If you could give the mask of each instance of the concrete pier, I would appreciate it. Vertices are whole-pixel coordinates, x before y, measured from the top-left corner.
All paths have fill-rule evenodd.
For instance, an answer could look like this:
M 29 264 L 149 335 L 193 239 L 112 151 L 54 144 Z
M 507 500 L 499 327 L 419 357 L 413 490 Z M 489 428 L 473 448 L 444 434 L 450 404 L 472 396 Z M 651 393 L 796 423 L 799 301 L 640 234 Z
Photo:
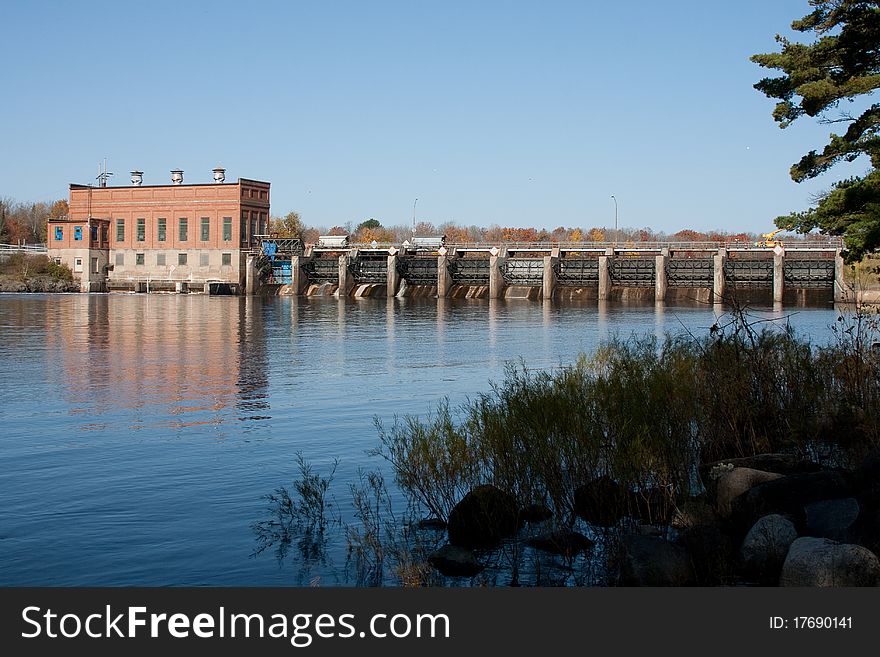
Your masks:
M 386 295 L 387 298 L 392 298 L 397 294 L 400 282 L 400 276 L 397 269 L 398 259 L 399 256 L 395 254 L 387 257 Z
M 446 255 L 439 255 L 437 263 L 437 298 L 444 298 L 448 297 L 449 291 L 451 289 L 453 281 L 448 267 L 449 261 L 449 257 Z
M 557 282 L 555 271 L 555 267 L 558 262 L 558 248 L 549 256 L 544 256 L 543 263 L 542 297 L 545 301 L 553 298 L 554 293 Z
M 489 256 L 489 299 L 498 299 L 503 298 L 505 283 L 501 271 L 501 266 L 506 260 L 505 255 Z
M 718 252 L 713 258 L 713 299 L 714 303 L 722 303 L 725 292 L 725 276 L 724 269 L 727 256 L 727 250 L 722 248 Z
M 353 251 L 348 254 L 340 255 L 338 261 L 338 288 L 335 294 L 338 297 L 348 297 L 354 286 L 354 281 L 348 266 L 350 259 L 357 258 L 357 251 Z
M 655 257 L 655 301 L 665 301 L 667 290 L 666 263 L 668 255 L 668 251 L 666 251 Z
M 835 253 L 834 281 L 833 286 L 833 301 L 836 303 L 843 303 L 849 301 L 853 301 L 853 299 L 845 279 L 845 267 L 840 248 Z
M 605 255 L 598 257 L 598 299 L 601 301 L 605 301 L 609 299 L 611 286 L 610 275 L 610 258 L 607 251 Z
M 248 295 L 254 295 L 257 290 L 257 275 L 255 262 L 257 257 L 253 255 L 248 255 L 246 259 L 245 280 L 245 293 Z
M 303 270 L 303 265 L 306 258 L 298 256 L 291 256 L 291 287 L 295 295 L 302 295 L 308 286 L 308 276 Z
M 784 252 L 782 253 L 774 253 L 773 262 L 773 302 L 782 304 L 784 293 Z

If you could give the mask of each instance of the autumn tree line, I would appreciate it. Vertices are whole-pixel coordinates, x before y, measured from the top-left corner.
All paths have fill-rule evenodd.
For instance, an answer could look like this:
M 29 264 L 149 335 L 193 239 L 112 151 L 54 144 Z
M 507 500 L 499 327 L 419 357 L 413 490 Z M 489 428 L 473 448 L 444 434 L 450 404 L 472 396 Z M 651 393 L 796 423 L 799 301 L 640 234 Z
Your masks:
M 560 226 L 551 230 L 532 227 L 506 227 L 495 224 L 485 227 L 475 225 L 463 226 L 451 221 L 436 224 L 426 221 L 420 221 L 415 224 L 415 236 L 446 236 L 447 242 L 455 244 L 472 243 L 541 243 L 634 242 L 697 242 L 704 241 L 729 243 L 736 242 L 753 243 L 761 238 L 758 234 L 747 232 L 682 230 L 672 233 L 657 231 L 648 227 L 635 229 L 631 228 L 585 227 L 568 227 Z M 359 223 L 349 222 L 331 227 L 307 225 L 297 212 L 291 212 L 283 217 L 273 217 L 270 227 L 271 233 L 279 237 L 299 238 L 308 243 L 316 243 L 320 235 L 349 235 L 352 242 L 361 243 L 399 244 L 413 237 L 413 225 L 383 225 L 379 220 L 372 218 Z

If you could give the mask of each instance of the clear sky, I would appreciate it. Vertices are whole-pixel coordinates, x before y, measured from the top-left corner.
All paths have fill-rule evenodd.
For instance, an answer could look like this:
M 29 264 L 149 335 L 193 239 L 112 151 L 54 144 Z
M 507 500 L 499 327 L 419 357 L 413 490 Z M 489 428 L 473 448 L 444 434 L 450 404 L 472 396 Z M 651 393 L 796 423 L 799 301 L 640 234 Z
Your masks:
M 683 228 L 766 231 L 776 215 L 808 206 L 811 195 L 864 163 L 833 170 L 823 179 L 799 185 L 789 180 L 788 169 L 806 150 L 822 147 L 831 128 L 808 119 L 783 131 L 771 119 L 773 103 L 751 87 L 764 73 L 747 57 L 776 49 L 773 36 L 810 11 L 807 0 L 568 2 L 383 1 L 189 2 L 32 2 L 0 4 L 0 79 L 4 96 L 0 108 L 0 194 L 24 201 L 66 198 L 68 182 L 93 183 L 100 160 L 106 156 L 116 184 L 128 184 L 130 169 L 144 170 L 145 184 L 168 182 L 171 168 L 185 169 L 185 182 L 207 182 L 218 163 L 227 169 L 227 180 L 244 177 L 271 181 L 273 215 L 298 210 L 307 224 L 327 226 L 374 217 L 386 225 L 410 223 L 415 199 L 418 220 L 536 227 L 614 225 L 613 195 L 617 196 L 620 227 L 649 227 L 670 232 Z

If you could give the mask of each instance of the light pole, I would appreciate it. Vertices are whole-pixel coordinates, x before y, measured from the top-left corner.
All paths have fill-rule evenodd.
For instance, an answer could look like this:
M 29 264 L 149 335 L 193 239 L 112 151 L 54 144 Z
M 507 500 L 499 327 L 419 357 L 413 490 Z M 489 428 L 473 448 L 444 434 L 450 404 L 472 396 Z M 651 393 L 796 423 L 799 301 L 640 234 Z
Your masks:
M 416 231 L 416 206 L 418 199 L 419 198 L 415 198 L 413 206 L 412 229 L 412 233 L 413 237 L 415 237 Z
M 612 200 L 614 200 L 615 210 L 615 222 L 614 243 L 615 248 L 618 238 L 618 209 L 616 197 L 613 195 L 611 195 Z

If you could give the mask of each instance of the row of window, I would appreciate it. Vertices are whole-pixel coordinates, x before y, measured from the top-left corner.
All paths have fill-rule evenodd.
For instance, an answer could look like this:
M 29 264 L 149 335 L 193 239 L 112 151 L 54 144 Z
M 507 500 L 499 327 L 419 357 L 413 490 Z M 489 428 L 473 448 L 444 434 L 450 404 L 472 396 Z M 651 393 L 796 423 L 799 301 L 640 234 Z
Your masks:
M 181 216 L 178 220 L 178 241 L 184 242 L 189 240 L 189 219 Z M 157 241 L 162 242 L 167 241 L 167 218 L 158 218 L 156 229 Z M 210 217 L 201 217 L 199 237 L 201 241 L 210 241 Z M 232 241 L 232 217 L 222 217 L 222 241 Z M 146 238 L 146 220 L 142 218 L 136 218 L 136 241 L 143 242 Z M 125 240 L 125 220 L 119 217 L 116 221 L 116 241 L 121 242 Z
M 209 266 L 209 252 L 201 252 L 199 255 L 199 267 L 205 267 Z M 221 253 L 221 266 L 231 266 L 232 262 L 232 253 Z M 156 266 L 163 266 L 167 265 L 165 252 L 156 252 Z M 177 262 L 178 266 L 184 266 L 188 264 L 188 253 L 178 253 Z M 125 263 L 125 255 L 122 251 L 115 254 L 115 265 L 122 267 Z M 145 266 L 145 253 L 135 253 L 135 266 Z
M 73 229 L 73 239 L 76 241 L 82 241 L 84 232 L 82 226 L 75 226 Z M 57 241 L 62 241 L 64 237 L 63 235 L 64 231 L 62 226 L 54 226 L 54 239 Z M 91 226 L 91 240 L 96 243 L 98 239 L 98 226 Z M 108 239 L 107 228 L 103 226 L 102 235 L 102 241 L 107 241 Z

